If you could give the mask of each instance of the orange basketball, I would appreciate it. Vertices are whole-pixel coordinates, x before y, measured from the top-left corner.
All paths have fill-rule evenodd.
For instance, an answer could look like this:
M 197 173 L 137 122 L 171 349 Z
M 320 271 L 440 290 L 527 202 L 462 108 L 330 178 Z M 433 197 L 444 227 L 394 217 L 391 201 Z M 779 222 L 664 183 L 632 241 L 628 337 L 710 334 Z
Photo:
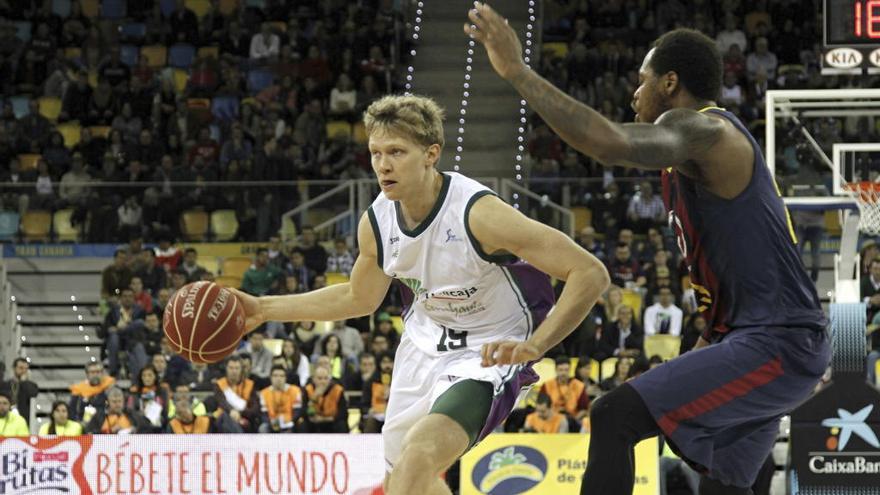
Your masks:
M 245 314 L 243 306 L 229 290 L 212 282 L 198 281 L 187 285 L 178 290 L 168 304 L 163 319 L 163 330 L 173 349 L 186 359 L 195 363 L 211 363 L 218 362 L 234 352 L 238 347 L 245 329 Z

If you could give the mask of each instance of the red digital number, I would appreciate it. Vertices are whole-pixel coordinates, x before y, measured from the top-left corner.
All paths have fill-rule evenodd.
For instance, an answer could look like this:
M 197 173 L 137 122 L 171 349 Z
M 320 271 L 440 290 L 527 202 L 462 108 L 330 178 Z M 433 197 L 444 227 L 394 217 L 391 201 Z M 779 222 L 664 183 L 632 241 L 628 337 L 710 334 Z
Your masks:
M 866 27 L 866 34 L 869 39 L 880 39 L 880 0 L 868 0 L 865 5 L 865 14 L 863 18 L 862 1 L 858 1 L 854 3 L 854 35 L 860 39 L 863 35 L 863 20 Z

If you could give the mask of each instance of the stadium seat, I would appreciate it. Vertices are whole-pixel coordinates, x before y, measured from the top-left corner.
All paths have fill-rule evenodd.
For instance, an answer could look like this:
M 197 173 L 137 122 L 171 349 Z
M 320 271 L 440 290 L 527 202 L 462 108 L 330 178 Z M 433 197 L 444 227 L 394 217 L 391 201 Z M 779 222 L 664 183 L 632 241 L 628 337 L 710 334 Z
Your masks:
M 591 225 L 592 213 L 590 209 L 584 206 L 576 206 L 572 208 L 572 213 L 574 214 L 575 232 L 576 234 L 580 232 L 583 228 Z
M 146 57 L 149 67 L 154 68 L 164 68 L 167 63 L 167 47 L 160 45 L 151 45 L 149 46 L 145 46 L 141 48 L 141 57 Z
M 329 121 L 326 125 L 326 134 L 328 138 L 333 138 L 340 134 L 347 136 L 351 136 L 352 132 L 352 127 L 350 123 L 346 121 Z
M 198 264 L 216 276 L 219 272 L 219 262 L 217 257 L 212 256 L 210 257 L 199 257 Z
M 50 212 L 39 210 L 33 210 L 25 213 L 21 220 L 21 227 L 22 239 L 24 242 L 39 241 L 48 242 L 50 237 L 52 216 Z
M 260 92 L 273 84 L 274 80 L 274 75 L 270 70 L 261 68 L 257 68 L 249 70 L 247 77 L 247 83 L 248 89 L 251 94 L 256 94 Z
M 221 14 L 227 17 L 237 13 L 240 5 L 240 0 L 220 0 L 218 8 Z
M 74 212 L 74 209 L 67 209 L 59 210 L 54 213 L 53 216 L 52 226 L 55 240 L 63 242 L 79 242 L 80 232 L 79 228 L 71 224 L 71 218 Z
M 298 231 L 296 225 L 293 220 L 291 216 L 282 217 L 282 224 L 279 233 L 283 239 L 294 239 L 298 236 Z
M 89 129 L 91 133 L 93 138 L 102 138 L 107 139 L 112 129 L 110 126 L 90 126 Z
M 212 108 L 212 115 L 217 119 L 223 122 L 228 122 L 238 118 L 240 106 L 239 99 L 235 96 L 218 96 L 213 99 L 211 104 Z
M 120 60 L 126 65 L 130 67 L 135 67 L 138 63 L 139 49 L 136 45 L 125 44 L 120 47 Z
M 52 122 L 56 122 L 61 111 L 62 107 L 62 99 L 55 97 L 40 97 L 38 103 L 39 113 Z
M 349 277 L 341 273 L 327 272 L 325 275 L 327 285 L 333 285 L 347 282 L 349 281 Z
M 126 0 L 103 0 L 101 6 L 101 17 L 108 19 L 121 19 L 126 17 L 127 11 L 127 4 Z
M 403 333 L 405 325 L 401 316 L 391 316 L 392 327 L 396 330 L 399 335 Z
M 56 128 L 57 131 L 63 135 L 65 147 L 72 148 L 80 142 L 81 134 L 81 127 L 79 123 L 75 122 L 66 122 L 68 123 L 59 124 Z
M 368 139 L 368 135 L 367 137 L 365 126 L 362 121 L 359 121 L 352 126 L 352 136 L 354 143 L 363 145 L 368 143 Z
M 84 16 L 88 18 L 95 18 L 99 16 L 100 10 L 100 4 L 99 0 L 80 0 L 81 9 Z
M 349 433 L 361 433 L 360 428 L 361 412 L 360 408 L 352 407 L 348 409 L 347 421 L 349 428 Z
M 191 241 L 203 241 L 207 237 L 209 221 L 207 212 L 199 210 L 189 210 L 182 213 L 180 219 L 180 225 L 181 231 L 185 239 Z
M 264 339 L 263 346 L 271 352 L 275 356 L 281 355 L 284 339 Z
M 211 231 L 216 241 L 231 241 L 236 237 L 239 226 L 235 211 L 230 209 L 218 210 L 211 213 L 210 221 L 211 225 Z
M 222 275 L 224 276 L 215 276 L 214 282 L 219 285 L 223 287 L 240 288 L 242 279 L 240 277 L 228 276 Z
M 681 340 L 679 336 L 669 335 L 649 335 L 645 337 L 644 344 L 645 356 L 650 357 L 658 354 L 664 361 L 672 359 L 678 356 L 681 344 Z
M 41 159 L 42 155 L 38 154 L 19 154 L 18 158 L 21 170 L 36 170 L 38 161 Z
M 623 292 L 623 304 L 629 306 L 633 311 L 634 320 L 637 322 L 641 322 L 642 310 L 642 298 L 641 294 L 633 290 L 625 289 Z
M 204 46 L 197 49 L 197 58 L 208 58 L 219 59 L 219 46 Z
M 600 382 L 601 366 L 599 362 L 594 359 L 590 359 L 590 378 L 593 382 L 598 383 Z
M 567 43 L 563 42 L 552 42 L 548 43 L 544 43 L 542 46 L 542 53 L 549 53 L 550 58 L 565 58 L 569 52 Z
M 69 17 L 71 13 L 71 0 L 52 0 L 52 13 L 53 13 L 63 18 Z
M 0 214 L 0 241 L 14 241 L 18 231 L 20 218 L 18 213 L 9 211 L 2 211 Z
M 333 330 L 334 326 L 334 321 L 316 321 L 315 324 L 314 331 L 319 334 L 324 334 L 328 333 Z
M 553 359 L 549 358 L 544 358 L 534 364 L 533 367 L 534 371 L 538 374 L 539 378 L 535 386 L 539 386 L 546 381 L 555 378 L 555 363 Z
M 178 94 L 182 94 L 185 92 L 189 79 L 189 73 L 183 69 L 179 69 L 175 68 L 173 71 L 173 78 L 174 82 L 175 90 Z
M 208 0 L 185 0 L 185 6 L 194 12 L 198 18 L 201 18 L 211 11 L 211 2 Z
M 64 55 L 66 59 L 74 61 L 81 59 L 82 55 L 82 49 L 78 47 L 65 47 L 64 50 Z
M 31 39 L 33 26 L 31 22 L 27 21 L 15 21 L 14 25 L 16 29 L 16 33 L 15 36 L 25 43 L 29 42 Z
M 222 276 L 229 276 L 242 278 L 244 274 L 251 266 L 253 262 L 252 258 L 244 256 L 232 256 L 224 259 L 222 265 Z
M 601 362 L 600 367 L 600 379 L 604 380 L 614 376 L 616 364 L 619 358 L 614 357 L 610 357 Z
M 30 99 L 27 95 L 20 95 L 18 96 L 13 96 L 8 99 L 11 104 L 16 118 L 20 119 L 30 114 L 30 109 L 29 105 Z
M 124 40 L 138 42 L 143 40 L 146 35 L 146 25 L 143 23 L 128 23 L 121 26 L 120 33 Z
M 192 45 L 183 43 L 179 43 L 171 46 L 168 53 L 168 62 L 170 66 L 177 68 L 186 69 L 190 68 L 195 58 L 195 47 Z
M 878 360 L 875 364 L 875 386 L 880 386 L 880 360 Z
M 160 0 L 160 9 L 164 17 L 169 18 L 176 8 L 176 0 Z

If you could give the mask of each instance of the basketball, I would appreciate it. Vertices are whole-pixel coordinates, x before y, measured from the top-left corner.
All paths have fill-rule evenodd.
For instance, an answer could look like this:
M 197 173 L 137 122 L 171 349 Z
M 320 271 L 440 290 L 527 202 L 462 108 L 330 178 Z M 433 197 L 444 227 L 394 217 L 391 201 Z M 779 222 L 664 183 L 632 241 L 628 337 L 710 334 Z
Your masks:
M 237 349 L 245 329 L 245 315 L 244 308 L 230 291 L 212 282 L 200 281 L 184 285 L 170 300 L 164 314 L 163 330 L 174 350 L 186 359 L 195 363 L 215 363 L 230 355 Z

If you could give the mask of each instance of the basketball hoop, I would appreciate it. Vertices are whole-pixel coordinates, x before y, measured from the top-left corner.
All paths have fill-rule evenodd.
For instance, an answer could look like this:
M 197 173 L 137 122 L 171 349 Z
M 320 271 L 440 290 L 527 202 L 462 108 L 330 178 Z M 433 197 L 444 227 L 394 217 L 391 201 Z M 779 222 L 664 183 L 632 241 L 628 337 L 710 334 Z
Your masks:
M 852 182 L 844 184 L 844 189 L 857 203 L 860 213 L 859 226 L 859 230 L 870 235 L 880 235 L 880 182 L 864 181 Z

